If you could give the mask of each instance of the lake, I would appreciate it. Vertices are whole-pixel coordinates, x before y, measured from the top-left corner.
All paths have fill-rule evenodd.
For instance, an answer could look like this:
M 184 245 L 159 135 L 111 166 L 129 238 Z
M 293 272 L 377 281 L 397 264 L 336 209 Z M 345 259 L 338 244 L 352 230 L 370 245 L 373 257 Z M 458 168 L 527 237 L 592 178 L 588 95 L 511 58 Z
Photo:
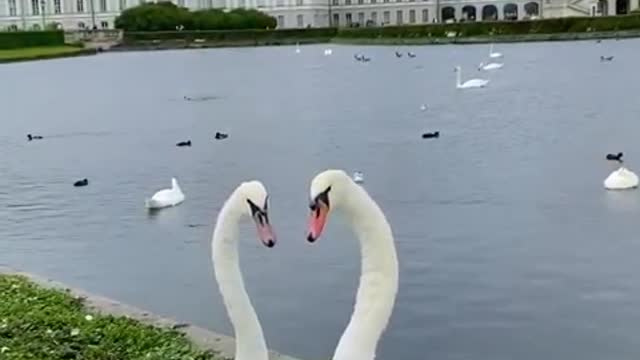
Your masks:
M 333 216 L 323 237 L 313 246 L 305 241 L 309 180 L 327 167 L 364 172 L 365 187 L 381 206 L 393 227 L 400 264 L 400 289 L 392 320 L 379 346 L 379 359 L 386 360 L 568 360 L 636 360 L 640 351 L 640 279 L 638 275 L 640 196 L 639 191 L 607 192 L 601 183 L 615 167 L 603 159 L 606 153 L 624 151 L 629 169 L 640 170 L 638 80 L 639 40 L 612 41 L 496 45 L 496 50 L 504 53 L 505 68 L 489 74 L 474 69 L 488 54 L 489 45 L 387 47 L 333 46 L 333 56 L 323 57 L 324 46 L 303 46 L 299 55 L 290 47 L 111 53 L 90 57 L 4 65 L 0 69 L 0 263 L 34 272 L 165 315 L 228 334 L 232 331 L 214 280 L 209 251 L 215 217 L 227 196 L 242 180 L 261 179 L 270 191 L 271 218 L 280 241 L 272 250 L 259 244 L 252 224 L 241 226 L 240 250 L 245 280 L 271 348 L 307 360 L 329 358 L 349 318 L 359 275 L 359 247 L 345 221 Z M 187 198 L 182 205 L 153 214 L 146 212 L 143 201 L 157 190 L 169 187 L 171 176 L 177 177 Z M 463 78 L 490 76 L 489 88 L 465 91 L 455 89 L 454 65 L 463 66 Z M 440 139 L 421 140 L 422 132 L 440 130 Z M 396 58 L 393 50 L 416 52 L 417 58 Z M 373 58 L 369 64 L 354 61 L 354 52 Z M 72 182 L 87 177 L 90 186 L 75 189 Z M 217 130 L 231 134 L 224 142 L 212 139 Z M 42 135 L 45 140 L 26 142 L 26 133 Z M 192 148 L 177 148 L 175 142 L 191 139 Z M 185 101 L 182 97 L 214 97 L 206 101 Z M 601 63 L 600 55 L 615 55 L 614 61 Z

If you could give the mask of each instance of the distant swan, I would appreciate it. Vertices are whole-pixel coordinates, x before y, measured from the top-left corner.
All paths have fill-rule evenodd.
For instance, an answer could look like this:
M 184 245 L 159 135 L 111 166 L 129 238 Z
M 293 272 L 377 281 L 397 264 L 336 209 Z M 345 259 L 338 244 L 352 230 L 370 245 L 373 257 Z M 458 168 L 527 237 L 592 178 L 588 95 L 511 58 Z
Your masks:
M 362 187 L 357 185 L 346 173 L 340 170 L 328 170 L 314 177 L 310 189 L 311 200 L 310 207 L 309 228 L 307 238 L 308 242 L 314 242 L 321 236 L 329 215 L 335 213 L 343 213 L 360 242 L 361 271 L 354 309 L 348 325 L 342 335 L 334 352 L 332 360 L 375 360 L 378 342 L 387 326 L 393 310 L 398 289 L 399 272 L 398 260 L 391 227 L 381 209 Z
M 212 255 L 215 277 L 234 331 L 235 339 L 235 360 L 268 360 L 269 356 L 263 332 L 259 320 L 245 288 L 239 263 L 238 242 L 239 221 L 245 217 L 251 217 L 257 227 L 258 238 L 263 245 L 270 248 L 274 246 L 276 241 L 269 220 L 267 212 L 267 193 L 262 183 L 255 181 L 240 184 L 226 201 L 219 213 L 212 239 Z
M 480 63 L 478 69 L 481 70 L 494 70 L 502 68 L 505 65 L 502 63 L 487 63 L 489 64 Z
M 463 83 L 461 83 L 461 74 L 462 70 L 460 66 L 456 66 L 455 68 L 455 72 L 457 73 L 456 83 L 456 87 L 459 89 L 478 88 L 483 88 L 487 86 L 489 82 L 489 80 L 481 79 L 472 79 L 468 80 Z
M 415 58 L 416 56 L 416 54 L 411 52 L 408 52 L 407 55 L 411 58 Z
M 402 53 L 400 53 L 397 51 L 395 51 L 395 55 L 397 58 L 401 58 L 402 57 Z
M 172 206 L 176 206 L 184 201 L 185 197 L 178 184 L 177 180 L 174 178 L 172 178 L 172 185 L 171 189 L 164 189 L 157 192 L 149 199 L 148 198 L 145 202 L 146 207 L 150 209 L 158 209 Z
M 639 180 L 637 175 L 631 171 L 622 166 L 617 170 L 613 171 L 604 181 L 604 188 L 611 190 L 618 190 L 629 189 L 638 187 Z
M 353 175 L 353 180 L 354 182 L 359 184 L 364 182 L 364 175 L 362 172 L 358 171 L 355 171 Z
M 493 52 L 493 43 L 491 43 L 490 46 L 489 57 L 492 58 L 499 58 L 503 57 L 503 54 L 499 52 Z
M 302 51 L 301 50 L 299 46 L 299 43 L 296 43 L 296 46 L 295 53 L 298 54 Z
M 324 55 L 327 56 L 332 55 L 332 49 L 329 48 L 324 50 Z

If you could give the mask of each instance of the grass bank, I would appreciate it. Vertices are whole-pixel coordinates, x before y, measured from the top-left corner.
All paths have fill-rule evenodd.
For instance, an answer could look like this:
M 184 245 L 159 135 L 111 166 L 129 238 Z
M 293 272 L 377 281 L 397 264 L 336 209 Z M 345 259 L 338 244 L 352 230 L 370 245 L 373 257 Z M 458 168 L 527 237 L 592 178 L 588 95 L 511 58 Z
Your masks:
M 92 49 L 86 49 L 82 47 L 62 45 L 60 46 L 54 46 L 32 47 L 0 50 L 0 63 L 4 63 L 26 61 L 40 60 L 58 58 L 95 54 L 96 51 Z
M 103 315 L 87 310 L 82 300 L 62 291 L 44 288 L 21 276 L 0 274 L 0 359 L 13 360 L 41 359 L 54 360 L 72 359 L 95 360 L 222 360 L 210 352 L 200 351 L 186 339 L 184 335 L 175 331 L 153 327 L 128 318 Z

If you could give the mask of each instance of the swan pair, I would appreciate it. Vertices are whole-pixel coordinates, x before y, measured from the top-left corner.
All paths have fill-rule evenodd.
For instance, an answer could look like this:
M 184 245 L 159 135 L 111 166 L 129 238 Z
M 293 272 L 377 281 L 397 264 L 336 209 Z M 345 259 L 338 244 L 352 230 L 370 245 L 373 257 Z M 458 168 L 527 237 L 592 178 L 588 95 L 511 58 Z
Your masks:
M 320 237 L 331 213 L 341 210 L 359 238 L 362 261 L 360 282 L 356 297 L 355 307 L 349 323 L 337 345 L 332 360 L 374 360 L 378 342 L 389 321 L 398 289 L 398 262 L 391 228 L 382 211 L 362 187 L 357 185 L 348 174 L 341 170 L 328 170 L 319 174 L 312 180 L 310 188 L 310 214 L 306 241 L 313 243 Z M 245 288 L 239 264 L 237 240 L 239 221 L 244 217 L 250 217 L 255 222 L 258 237 L 262 244 L 270 248 L 275 246 L 276 240 L 268 214 L 268 192 L 259 180 L 241 183 L 225 202 L 218 216 L 212 240 L 212 257 L 215 276 L 235 334 L 236 341 L 235 360 L 268 360 L 268 351 L 260 323 Z

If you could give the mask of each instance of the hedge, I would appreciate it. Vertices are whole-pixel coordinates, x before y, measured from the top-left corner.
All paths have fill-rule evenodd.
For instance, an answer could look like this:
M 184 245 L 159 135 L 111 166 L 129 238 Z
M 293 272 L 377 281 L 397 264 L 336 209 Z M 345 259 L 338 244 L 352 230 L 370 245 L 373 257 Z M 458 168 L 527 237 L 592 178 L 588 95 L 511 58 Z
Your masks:
M 11 49 L 46 46 L 59 46 L 64 45 L 64 31 L 27 31 L 25 32 L 0 32 L 0 49 Z
M 348 38 L 410 38 L 433 37 L 445 37 L 449 33 L 454 32 L 460 37 L 495 35 L 548 34 L 563 33 L 600 32 L 640 29 L 640 15 L 627 15 L 625 16 L 595 17 L 575 17 L 522 21 L 509 21 L 489 22 L 485 21 L 403 26 L 394 26 L 359 28 L 346 28 L 338 30 L 337 37 Z
M 127 43 L 139 41 L 166 40 L 177 40 L 192 41 L 198 39 L 203 39 L 209 41 L 217 41 L 221 42 L 228 41 L 274 41 L 292 39 L 298 39 L 302 41 L 305 39 L 326 39 L 327 41 L 336 36 L 338 29 L 330 28 L 311 28 L 307 29 L 262 30 L 208 31 L 190 31 L 144 32 L 124 32 L 124 42 Z

